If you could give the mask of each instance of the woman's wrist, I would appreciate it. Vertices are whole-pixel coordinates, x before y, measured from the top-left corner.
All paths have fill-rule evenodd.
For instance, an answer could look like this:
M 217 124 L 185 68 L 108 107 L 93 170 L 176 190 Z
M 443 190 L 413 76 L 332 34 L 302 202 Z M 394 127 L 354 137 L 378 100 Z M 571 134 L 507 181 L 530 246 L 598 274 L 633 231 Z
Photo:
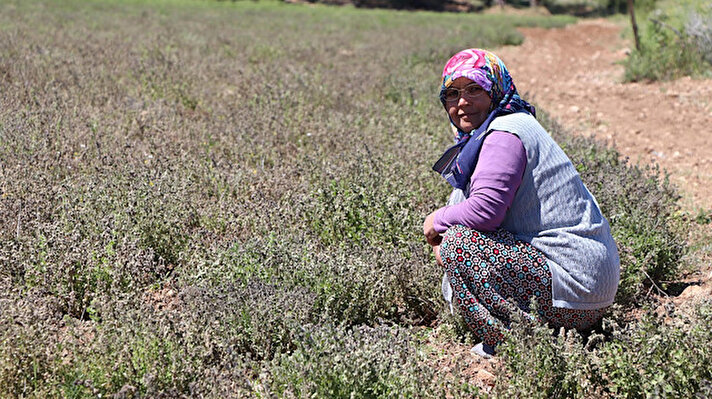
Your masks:
M 442 219 L 442 214 L 444 210 L 447 206 L 438 209 L 432 213 L 433 217 L 433 226 L 434 230 L 440 234 L 442 234 L 447 230 L 449 226 L 444 225 Z
M 436 231 L 433 225 L 433 221 L 435 216 L 436 211 L 428 215 L 425 219 L 423 227 L 423 231 L 427 241 L 431 246 L 435 246 L 439 245 L 442 240 L 440 233 Z

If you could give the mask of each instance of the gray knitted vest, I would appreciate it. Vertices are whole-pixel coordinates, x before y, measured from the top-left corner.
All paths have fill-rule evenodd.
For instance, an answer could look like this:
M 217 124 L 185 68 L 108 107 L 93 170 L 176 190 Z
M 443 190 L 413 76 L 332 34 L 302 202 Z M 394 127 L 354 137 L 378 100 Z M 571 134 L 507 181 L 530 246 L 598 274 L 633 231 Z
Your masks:
M 563 151 L 533 116 L 523 113 L 517 113 L 496 118 L 489 126 L 490 131 L 495 130 L 509 132 L 519 137 L 527 153 L 527 163 L 523 178 L 501 228 L 511 231 L 517 239 L 530 243 L 546 255 L 552 275 L 553 306 L 576 309 L 598 309 L 609 305 L 613 302 L 619 282 L 620 264 L 616 245 L 611 235 L 609 224 L 603 216 L 595 199 L 583 183 L 574 166 Z

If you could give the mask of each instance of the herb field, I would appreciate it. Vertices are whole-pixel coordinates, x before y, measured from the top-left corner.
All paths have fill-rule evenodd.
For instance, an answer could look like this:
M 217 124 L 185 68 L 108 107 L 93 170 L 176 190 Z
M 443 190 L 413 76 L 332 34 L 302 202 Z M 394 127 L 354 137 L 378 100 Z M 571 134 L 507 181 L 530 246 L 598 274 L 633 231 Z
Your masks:
M 448 316 L 439 293 L 441 274 L 421 234 L 423 217 L 446 201 L 448 186 L 429 167 L 451 142 L 447 118 L 437 98 L 442 64 L 459 49 L 520 43 L 515 26 L 562 26 L 572 19 L 443 14 L 294 6 L 274 2 L 142 1 L 0 1 L 0 397 L 337 397 L 469 397 L 486 394 L 464 367 L 438 368 L 450 345 L 470 345 L 472 339 L 456 317 Z M 610 221 L 620 250 L 623 270 L 618 305 L 596 333 L 585 339 L 573 333 L 552 339 L 548 329 L 517 329 L 502 353 L 497 382 L 490 394 L 509 397 L 640 397 L 671 392 L 687 396 L 711 391 L 712 310 L 707 306 L 667 324 L 652 317 L 630 323 L 624 314 L 651 303 L 650 292 L 679 276 L 687 219 L 678 211 L 676 194 L 655 172 L 628 165 L 615 151 L 589 139 L 570 137 L 540 111 L 545 124 L 572 159 Z

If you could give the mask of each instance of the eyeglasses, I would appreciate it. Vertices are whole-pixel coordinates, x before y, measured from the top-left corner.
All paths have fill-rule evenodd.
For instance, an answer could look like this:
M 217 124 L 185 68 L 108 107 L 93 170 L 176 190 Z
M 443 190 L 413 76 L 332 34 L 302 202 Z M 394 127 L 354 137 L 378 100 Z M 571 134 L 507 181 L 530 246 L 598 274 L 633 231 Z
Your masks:
M 444 98 L 446 102 L 454 102 L 458 101 L 460 97 L 464 95 L 468 99 L 473 100 L 488 93 L 481 87 L 475 83 L 473 83 L 468 85 L 461 89 L 456 88 L 452 87 L 446 89 L 444 93 Z

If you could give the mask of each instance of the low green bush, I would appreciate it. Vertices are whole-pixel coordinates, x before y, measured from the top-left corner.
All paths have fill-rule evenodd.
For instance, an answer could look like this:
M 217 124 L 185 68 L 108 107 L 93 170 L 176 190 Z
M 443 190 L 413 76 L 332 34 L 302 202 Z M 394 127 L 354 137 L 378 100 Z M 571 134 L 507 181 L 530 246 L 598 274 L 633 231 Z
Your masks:
M 697 0 L 687 0 L 683 2 L 658 1 L 654 10 L 638 13 L 640 44 L 640 49 L 634 49 L 625 61 L 625 79 L 629 81 L 652 80 L 669 80 L 685 76 L 709 76 L 712 70 L 712 8 L 708 2 Z
M 474 397 L 479 391 L 467 381 L 461 370 L 453 370 L 451 375 L 444 375 L 433 369 L 415 336 L 407 330 L 383 326 L 375 328 L 365 327 L 346 329 L 326 325 L 322 326 L 304 326 L 303 336 L 294 352 L 278 356 L 265 370 L 261 386 L 267 396 L 274 394 L 279 397 L 360 398 L 415 398 Z
M 611 5 L 612 2 L 608 0 L 544 0 L 540 2 L 552 13 L 559 14 L 585 15 L 602 14 L 606 12 L 611 6 L 615 7 L 615 4 Z
M 699 306 L 694 314 L 689 316 L 684 313 L 669 315 L 665 318 L 647 314 L 639 321 L 623 327 L 604 317 L 604 331 L 609 337 L 597 333 L 585 338 L 572 331 L 560 335 L 543 326 L 520 326 L 513 329 L 510 339 L 501 349 L 506 376 L 498 380 L 495 392 L 497 397 L 566 398 L 607 397 L 633 398 L 646 397 L 706 397 L 710 392 L 710 383 L 712 379 L 712 354 L 707 344 L 712 337 L 712 305 L 708 302 Z
M 319 180 L 313 182 L 313 206 L 305 216 L 310 220 L 311 228 L 325 246 L 336 246 L 350 244 L 391 246 L 397 248 L 419 239 L 417 232 L 409 228 L 420 221 L 421 216 L 412 211 L 412 204 L 418 201 L 416 194 L 397 178 L 408 173 L 390 165 L 395 165 L 393 158 L 378 159 L 368 150 L 356 152 L 352 160 L 346 161 L 348 166 L 329 176 L 319 176 Z

